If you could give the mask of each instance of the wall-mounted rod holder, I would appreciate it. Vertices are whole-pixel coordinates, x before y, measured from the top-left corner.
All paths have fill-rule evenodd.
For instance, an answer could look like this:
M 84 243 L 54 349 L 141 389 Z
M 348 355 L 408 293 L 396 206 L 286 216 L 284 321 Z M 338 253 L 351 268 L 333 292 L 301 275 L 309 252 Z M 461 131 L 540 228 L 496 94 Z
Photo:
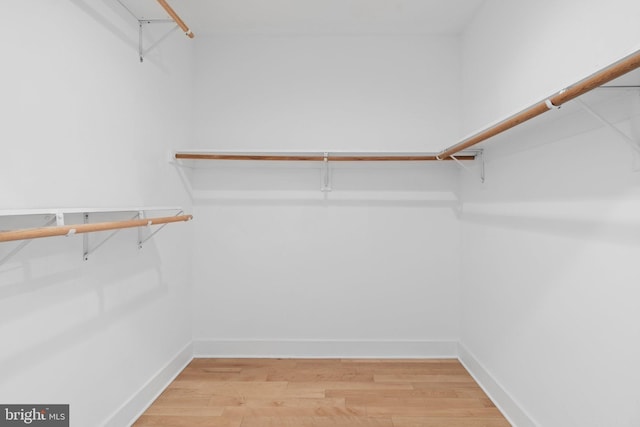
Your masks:
M 456 156 L 452 155 L 450 156 L 456 163 L 458 165 L 465 171 L 475 176 L 479 177 L 481 183 L 485 183 L 485 168 L 484 155 L 483 150 L 478 150 L 475 155 L 475 160 L 479 165 L 479 170 L 475 171 L 470 168 L 464 163 L 459 160 Z
M 89 233 L 83 233 L 83 260 L 87 261 L 90 254 L 94 253 L 99 248 L 121 231 L 123 229 L 116 229 L 92 248 L 90 248 L 89 243 Z M 89 224 L 89 215 L 90 214 L 86 213 L 83 215 L 85 224 Z M 140 214 L 136 214 L 135 216 L 131 218 L 132 220 L 138 218 Z M 140 227 L 137 229 L 140 230 Z
M 329 153 L 325 152 L 323 156 L 323 161 L 322 174 L 321 191 L 325 192 L 329 192 L 332 190 L 331 185 L 331 173 L 329 163 Z
M 170 20 L 138 20 L 139 28 L 139 40 L 138 47 L 139 59 L 142 64 L 145 56 L 152 50 L 167 38 L 180 27 L 174 26 L 163 35 L 160 38 L 145 49 L 144 46 L 144 36 L 143 34 L 144 26 L 150 24 L 171 24 L 174 22 Z
M 148 236 L 144 237 L 142 236 L 144 227 L 138 227 L 139 233 L 138 244 L 138 248 L 141 249 L 146 242 L 152 238 L 165 227 L 168 223 L 164 223 L 157 229 L 149 234 Z M 183 211 L 181 211 L 176 214 L 176 217 L 183 215 Z M 141 214 L 141 218 L 144 218 L 144 214 L 142 212 Z M 152 224 L 148 224 L 147 228 L 150 228 L 148 227 Z

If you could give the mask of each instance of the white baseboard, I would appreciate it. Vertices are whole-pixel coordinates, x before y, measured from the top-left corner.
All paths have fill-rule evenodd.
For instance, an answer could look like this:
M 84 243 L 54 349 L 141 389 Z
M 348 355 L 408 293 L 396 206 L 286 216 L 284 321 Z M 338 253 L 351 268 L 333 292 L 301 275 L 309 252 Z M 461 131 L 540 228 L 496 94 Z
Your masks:
M 220 357 L 229 358 L 236 357 L 259 358 L 457 358 L 457 341 L 359 341 L 325 340 L 194 340 L 194 357 Z
M 489 372 L 466 347 L 459 343 L 458 348 L 458 357 L 461 362 L 475 380 L 490 398 L 511 424 L 515 427 L 535 427 L 539 425 L 533 419 L 509 393 L 505 389 Z
M 130 398 L 117 409 L 104 423 L 102 427 L 119 427 L 132 425 L 153 402 L 177 376 L 193 358 L 193 345 L 190 343 L 181 350 L 162 368 L 154 375 Z

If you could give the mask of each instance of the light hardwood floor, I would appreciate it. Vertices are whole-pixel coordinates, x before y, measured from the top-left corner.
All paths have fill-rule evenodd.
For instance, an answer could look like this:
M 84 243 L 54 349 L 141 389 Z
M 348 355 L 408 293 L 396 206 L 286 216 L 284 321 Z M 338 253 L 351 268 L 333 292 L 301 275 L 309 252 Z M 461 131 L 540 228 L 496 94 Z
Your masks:
M 362 426 L 388 427 L 506 427 L 511 426 L 460 363 L 454 359 L 425 360 L 285 359 L 194 359 L 133 426 L 281 427 L 339 427 Z

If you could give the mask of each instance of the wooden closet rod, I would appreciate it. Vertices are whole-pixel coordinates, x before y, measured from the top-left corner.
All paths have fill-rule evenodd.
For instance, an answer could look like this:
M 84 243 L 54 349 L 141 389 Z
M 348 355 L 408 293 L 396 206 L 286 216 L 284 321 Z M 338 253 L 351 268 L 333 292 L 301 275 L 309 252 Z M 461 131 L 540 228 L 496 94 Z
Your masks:
M 165 10 L 176 23 L 189 38 L 194 38 L 194 34 L 184 22 L 180 17 L 166 1 L 167 0 L 156 0 Z
M 183 221 L 188 221 L 192 219 L 192 215 L 181 215 L 177 216 L 149 218 L 141 219 L 83 224 L 58 226 L 35 228 L 0 232 L 0 242 L 4 242 L 48 237 L 69 235 L 92 232 L 104 231 L 145 226 L 171 223 Z
M 261 154 L 208 154 L 186 153 L 175 153 L 175 159 L 204 160 L 251 160 L 274 161 L 316 161 L 321 162 L 325 160 L 324 155 L 289 155 Z M 378 155 L 374 156 L 358 155 L 333 155 L 327 157 L 327 160 L 332 162 L 339 161 L 349 162 L 358 161 L 435 161 L 439 160 L 435 155 Z M 462 155 L 454 157 L 458 160 L 475 160 L 475 155 Z M 454 160 L 450 156 L 441 160 Z
M 601 70 L 548 98 L 500 122 L 495 125 L 476 134 L 458 143 L 447 148 L 438 154 L 438 158 L 444 159 L 461 151 L 473 146 L 544 113 L 584 94 L 640 67 L 640 51 L 638 51 Z

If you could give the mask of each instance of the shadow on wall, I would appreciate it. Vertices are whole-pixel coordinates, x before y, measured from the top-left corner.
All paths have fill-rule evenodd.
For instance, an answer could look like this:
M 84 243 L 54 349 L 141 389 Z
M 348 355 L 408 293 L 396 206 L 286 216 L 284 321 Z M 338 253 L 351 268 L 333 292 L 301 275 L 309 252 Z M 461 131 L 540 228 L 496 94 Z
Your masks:
M 575 324 L 581 321 L 588 323 L 600 306 L 601 301 L 618 299 L 618 292 L 636 281 L 631 259 L 640 247 L 640 173 L 634 172 L 631 149 L 607 129 L 600 128 L 556 140 L 553 133 L 537 132 L 505 135 L 505 140 L 486 150 L 487 181 L 484 186 L 467 179 L 463 185 L 462 229 L 464 274 L 463 289 L 468 318 L 466 328 L 474 331 L 467 336 L 484 337 L 475 344 L 480 348 L 486 342 L 496 354 L 509 355 L 514 361 L 502 361 L 515 364 L 514 348 L 537 355 L 546 345 L 536 347 L 536 342 L 572 341 L 577 346 L 588 347 L 588 341 Z M 616 124 L 630 135 L 638 115 Z M 534 364 L 521 371 L 544 365 Z M 522 383 L 532 382 L 534 375 Z
M 640 246 L 640 222 L 609 222 L 604 219 L 592 219 L 545 216 L 511 216 L 503 214 L 477 213 L 467 211 L 460 216 L 463 220 L 482 225 L 487 225 L 498 228 L 504 228 L 565 237 L 573 239 L 594 240 L 608 243 L 635 246 Z
M 114 1 L 102 0 L 100 3 L 104 5 L 104 10 L 102 13 L 95 7 L 90 6 L 85 0 L 68 0 L 74 5 L 100 25 L 126 44 L 133 49 L 137 50 L 138 44 L 135 36 L 137 33 L 137 26 L 131 15 L 122 7 Z M 126 22 L 132 31 L 123 31 L 123 29 L 116 25 L 114 21 L 108 18 L 103 13 L 110 10 L 121 18 L 123 22 Z
M 357 164 L 331 164 L 327 173 L 321 164 L 273 162 L 235 162 L 214 161 L 206 163 L 194 163 L 177 167 L 184 184 L 191 193 L 195 202 L 201 205 L 276 206 L 302 205 L 309 206 L 371 206 L 446 207 L 457 208 L 459 200 L 458 191 L 458 169 L 456 164 L 420 163 L 376 164 L 372 162 Z
M 110 248 L 102 248 L 86 262 L 82 260 L 82 240 L 76 237 L 56 237 L 37 240 L 0 267 L 0 328 L 7 339 L 19 336 L 23 339 L 10 341 L 19 345 L 4 346 L 0 352 L 0 382 L 19 375 L 22 370 L 89 340 L 93 336 L 107 329 L 110 325 L 167 294 L 169 288 L 163 279 L 157 249 L 151 241 L 138 254 L 136 246 L 130 235 L 124 234 L 109 241 Z

